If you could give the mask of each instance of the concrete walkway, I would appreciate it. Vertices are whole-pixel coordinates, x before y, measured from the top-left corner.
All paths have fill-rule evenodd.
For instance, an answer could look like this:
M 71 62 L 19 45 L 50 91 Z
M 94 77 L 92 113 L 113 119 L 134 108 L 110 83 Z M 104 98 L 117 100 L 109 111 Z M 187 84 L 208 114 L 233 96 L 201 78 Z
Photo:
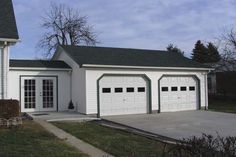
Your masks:
M 57 137 L 60 139 L 64 140 L 66 143 L 78 149 L 84 153 L 90 156 L 91 157 L 111 157 L 113 156 L 109 154 L 81 140 L 75 137 L 70 134 L 67 133 L 61 129 L 60 129 L 53 125 L 41 119 L 34 119 L 34 121 L 38 123 L 47 130 L 52 133 Z
M 68 112 L 64 111 L 66 112 L 39 112 L 27 113 L 34 119 L 39 119 L 44 120 L 49 122 L 58 121 L 79 121 L 94 120 L 99 119 L 94 116 L 87 115 L 81 114 L 77 112 Z

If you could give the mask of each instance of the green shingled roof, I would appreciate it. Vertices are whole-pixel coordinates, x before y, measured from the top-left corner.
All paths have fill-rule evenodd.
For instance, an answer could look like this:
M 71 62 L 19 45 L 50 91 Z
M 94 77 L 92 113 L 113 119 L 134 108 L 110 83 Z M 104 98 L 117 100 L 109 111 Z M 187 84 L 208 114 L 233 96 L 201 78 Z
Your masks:
M 27 68 L 57 68 L 70 69 L 72 68 L 63 61 L 59 61 L 45 60 L 19 60 L 11 59 L 10 62 L 10 67 L 14 67 Z
M 86 64 L 107 65 L 130 66 L 134 66 L 157 67 L 170 67 L 193 68 L 210 68 L 207 66 L 199 63 L 191 60 L 191 59 L 184 57 L 181 55 L 173 52 L 154 50 L 137 49 L 119 48 L 96 47 L 86 46 L 61 46 L 68 55 L 77 62 L 77 64 L 81 65 Z
M 18 39 L 19 39 L 16 23 L 15 18 L 13 7 L 12 0 L 0 0 L 0 38 Z

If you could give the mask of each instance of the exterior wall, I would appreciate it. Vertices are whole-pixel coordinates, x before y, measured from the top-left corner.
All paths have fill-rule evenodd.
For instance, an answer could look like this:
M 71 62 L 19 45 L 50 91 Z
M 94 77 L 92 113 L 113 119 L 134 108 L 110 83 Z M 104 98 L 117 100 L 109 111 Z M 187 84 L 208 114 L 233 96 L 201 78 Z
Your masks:
M 24 87 L 20 87 L 20 76 L 24 75 L 37 76 L 57 76 L 58 78 L 58 110 L 61 111 L 67 110 L 70 99 L 70 75 L 69 71 L 40 71 L 38 70 L 34 71 L 10 70 L 9 73 L 9 84 L 8 88 L 9 92 L 8 98 L 11 99 L 15 99 L 20 100 L 20 90 Z
M 85 69 L 79 67 L 79 65 L 73 60 L 64 52 L 59 52 L 57 56 L 52 59 L 57 60 L 61 60 L 65 62 L 72 68 L 71 79 L 71 98 L 79 113 L 87 113 L 86 102 L 86 95 L 85 78 Z
M 97 99 L 98 101 L 97 94 L 97 82 L 98 78 L 102 76 L 104 74 L 144 74 L 148 76 L 151 81 L 151 98 L 152 110 L 158 110 L 158 96 L 158 81 L 161 77 L 163 74 L 168 75 L 195 75 L 199 78 L 200 82 L 201 98 L 201 107 L 206 107 L 206 109 L 208 105 L 207 94 L 207 80 L 206 78 L 207 72 L 184 71 L 158 70 L 138 70 L 110 69 L 95 69 L 89 68 L 91 69 L 86 69 L 86 100 L 87 110 L 86 114 L 96 114 L 97 112 Z
M 9 64 L 9 46 L 7 45 L 3 45 L 1 46 L 0 44 L 0 99 L 6 99 L 8 98 L 7 94 L 8 96 L 7 86 L 8 88 L 8 80 Z

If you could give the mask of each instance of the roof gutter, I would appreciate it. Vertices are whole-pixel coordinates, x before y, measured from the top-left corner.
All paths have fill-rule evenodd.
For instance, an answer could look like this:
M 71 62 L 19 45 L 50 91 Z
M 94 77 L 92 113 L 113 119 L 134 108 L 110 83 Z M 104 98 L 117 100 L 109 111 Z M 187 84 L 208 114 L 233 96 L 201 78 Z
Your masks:
M 14 43 L 22 41 L 20 39 L 16 39 L 6 38 L 0 38 L 0 41 L 6 42 L 10 42 Z
M 26 71 L 36 71 L 34 70 L 43 71 L 72 71 L 72 69 L 68 68 L 48 68 L 34 67 L 9 67 L 9 70 L 13 70 Z
M 130 66 L 114 65 L 104 65 L 88 64 L 83 64 L 82 67 L 87 68 L 122 68 L 129 69 L 127 68 L 136 69 L 146 69 L 161 70 L 193 70 L 204 71 L 215 70 L 212 68 L 197 68 L 181 67 L 153 67 L 149 66 L 151 67 L 143 66 Z

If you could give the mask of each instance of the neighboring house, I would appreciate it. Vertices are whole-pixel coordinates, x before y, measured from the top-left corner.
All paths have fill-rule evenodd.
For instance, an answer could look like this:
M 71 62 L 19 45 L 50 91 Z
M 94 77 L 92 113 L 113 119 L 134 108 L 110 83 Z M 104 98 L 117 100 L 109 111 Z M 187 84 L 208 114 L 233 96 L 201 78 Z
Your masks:
M 221 61 L 218 63 L 211 66 L 215 69 L 215 70 L 208 74 L 208 91 L 210 96 L 219 96 L 227 98 L 236 98 L 236 89 L 234 86 L 236 83 L 236 60 L 232 60 L 231 62 L 225 62 Z
M 75 46 L 59 46 L 51 61 L 41 60 L 10 60 L 10 66 L 6 79 L 8 82 L 7 89 L 4 93 L 8 99 L 18 99 L 21 104 L 21 112 L 49 111 L 64 111 L 68 110 L 68 105 L 71 100 L 74 104 L 77 112 L 85 114 L 97 114 L 98 116 L 128 114 L 170 112 L 189 110 L 197 110 L 202 108 L 208 109 L 207 75 L 210 69 L 206 66 L 195 62 L 176 53 L 168 52 L 164 51 L 99 47 Z M 5 81 L 2 85 L 6 86 Z

